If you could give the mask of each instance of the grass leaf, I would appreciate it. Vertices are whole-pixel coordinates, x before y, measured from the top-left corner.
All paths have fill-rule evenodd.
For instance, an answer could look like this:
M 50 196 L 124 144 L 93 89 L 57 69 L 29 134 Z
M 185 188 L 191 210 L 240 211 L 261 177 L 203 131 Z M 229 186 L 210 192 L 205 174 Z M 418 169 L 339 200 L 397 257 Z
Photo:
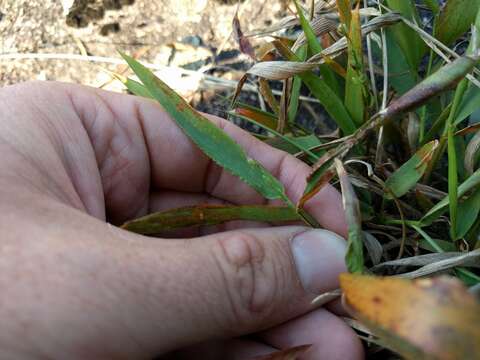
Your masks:
M 236 114 L 249 118 L 273 130 L 277 128 L 278 117 L 275 115 L 264 111 L 258 108 L 245 104 L 237 102 L 236 104 L 235 113 Z
M 480 187 L 475 192 L 462 202 L 458 203 L 458 220 L 456 224 L 456 232 L 457 238 L 463 238 L 474 224 L 478 217 L 480 212 Z
M 395 25 L 392 29 L 395 39 L 405 56 L 413 72 L 416 73 L 421 60 L 426 50 L 426 45 L 416 32 L 402 23 Z M 420 20 L 413 0 L 387 0 L 387 4 L 392 10 L 400 12 L 407 19 L 420 24 Z
M 214 225 L 235 220 L 248 220 L 266 222 L 275 222 L 296 221 L 301 220 L 299 216 L 291 207 L 259 206 L 236 206 L 214 205 L 199 205 L 179 208 L 151 214 L 125 223 L 121 228 L 137 233 L 147 235 L 153 235 L 172 230 L 194 226 Z
M 423 226 L 427 226 L 431 224 L 435 220 L 445 212 L 449 205 L 449 197 L 447 196 L 438 203 L 426 214 L 422 218 L 419 223 Z M 469 191 L 475 188 L 480 185 L 480 169 L 478 169 L 466 180 L 458 187 L 458 197 L 462 197 Z
M 337 94 L 320 78 L 307 68 L 307 70 L 299 74 L 298 75 L 316 98 L 317 98 L 342 131 L 346 134 L 351 134 L 357 129 L 343 102 Z M 274 41 L 275 46 L 280 53 L 290 61 L 285 64 L 304 64 L 308 66 L 308 63 L 301 63 L 299 57 L 294 53 L 290 49 L 280 42 Z M 277 61 L 272 64 L 281 63 Z
M 293 124 L 295 121 L 299 107 L 299 103 L 300 93 L 302 86 L 302 80 L 300 76 L 294 75 L 293 82 L 290 96 L 290 100 L 288 106 L 288 120 L 289 124 Z M 307 56 L 307 46 L 303 45 L 298 49 L 296 53 L 300 61 L 304 61 Z
M 340 18 L 341 23 L 344 25 L 345 32 L 349 32 L 352 17 L 351 4 L 350 0 L 336 0 L 337 8 Z
M 287 204 L 292 204 L 285 193 L 284 186 L 260 164 L 247 156 L 243 149 L 224 132 L 199 113 L 162 81 L 155 76 L 151 71 L 129 56 L 121 54 L 152 96 L 162 105 L 164 109 L 193 142 L 208 156 L 218 164 L 234 175 L 237 176 L 255 189 L 267 199 L 283 199 Z
M 115 73 L 113 75 L 120 81 L 121 81 L 128 90 L 133 94 L 137 96 L 153 99 L 152 95 L 150 93 L 143 84 L 140 83 L 134 80 Z
M 428 143 L 421 148 L 405 163 L 398 169 L 386 180 L 385 185 L 391 192 L 397 198 L 402 196 L 415 186 L 422 177 L 425 172 L 432 157 L 438 145 L 438 141 L 433 141 Z M 385 198 L 392 199 L 392 194 L 387 193 Z
M 352 273 L 362 273 L 364 270 L 364 260 L 363 253 L 364 235 L 362 227 L 361 213 L 359 203 L 352 185 L 341 161 L 335 158 L 335 167 L 340 180 L 342 195 L 343 205 L 346 217 L 348 228 L 348 237 L 347 252 L 345 258 L 348 271 Z
M 363 57 L 362 39 L 360 17 L 359 9 L 352 10 L 350 25 L 348 48 L 348 63 L 346 79 L 345 102 L 346 107 L 355 123 L 360 126 L 365 120 L 365 100 L 367 92 L 365 85 L 366 85 L 366 80 L 364 68 Z
M 436 28 L 435 37 L 447 45 L 451 44 L 467 31 L 475 20 L 475 18 L 480 7 L 480 0 L 448 0 L 440 13 L 438 20 L 438 25 Z
M 423 3 L 436 15 L 440 11 L 440 7 L 438 3 L 438 0 L 423 0 Z
M 308 43 L 308 48 L 313 55 L 319 54 L 323 50 L 310 23 L 306 18 L 301 7 L 298 2 L 298 0 L 293 0 L 300 20 L 301 25 Z M 340 87 L 334 73 L 332 71 L 328 66 L 324 65 L 320 65 L 319 68 L 322 79 L 337 95 L 340 94 Z

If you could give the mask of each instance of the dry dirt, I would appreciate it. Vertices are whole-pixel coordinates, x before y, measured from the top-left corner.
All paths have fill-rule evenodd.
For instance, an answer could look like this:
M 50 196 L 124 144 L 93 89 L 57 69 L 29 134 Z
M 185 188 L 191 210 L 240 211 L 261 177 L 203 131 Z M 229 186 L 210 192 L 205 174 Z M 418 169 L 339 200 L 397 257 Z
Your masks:
M 231 35 L 231 22 L 237 5 L 225 0 L 156 0 L 152 1 L 134 0 L 75 0 L 77 9 L 67 18 L 63 8 L 74 0 L 0 0 L 0 86 L 33 79 L 66 81 L 95 86 L 103 86 L 110 89 L 120 89 L 120 84 L 106 83 L 111 78 L 101 68 L 121 72 L 122 67 L 101 62 L 94 63 L 76 60 L 56 59 L 19 59 L 17 54 L 57 54 L 98 56 L 119 59 L 117 49 L 139 56 L 143 60 L 160 65 L 181 66 L 188 64 L 193 70 L 220 68 L 238 60 L 236 53 L 229 50 L 238 49 Z M 244 31 L 262 27 L 283 13 L 282 1 L 246 0 L 241 3 L 240 18 Z M 223 50 L 225 60 L 213 57 L 219 50 Z M 226 73 L 227 77 L 235 79 L 239 74 Z M 176 73 L 167 69 L 168 76 Z M 235 55 L 229 59 L 228 54 Z

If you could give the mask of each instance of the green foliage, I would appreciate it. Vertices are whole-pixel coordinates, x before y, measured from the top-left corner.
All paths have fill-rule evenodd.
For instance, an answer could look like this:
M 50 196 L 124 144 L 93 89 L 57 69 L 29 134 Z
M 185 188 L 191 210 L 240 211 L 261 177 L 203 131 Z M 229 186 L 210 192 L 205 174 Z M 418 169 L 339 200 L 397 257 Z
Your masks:
M 425 44 L 416 32 L 404 24 L 397 24 L 392 29 L 392 31 L 397 43 L 403 52 L 411 69 L 416 72 L 424 54 L 427 48 Z M 398 11 L 404 17 L 417 23 L 421 23 L 413 0 L 387 0 L 386 3 L 389 8 L 394 11 Z
M 121 54 L 146 88 L 153 98 L 155 98 L 190 138 L 204 153 L 221 166 L 244 181 L 268 199 L 281 199 L 290 205 L 290 201 L 286 195 L 282 184 L 255 160 L 248 158 L 244 150 L 226 134 L 202 115 L 196 111 L 184 100 L 149 70 L 131 57 Z
M 438 141 L 433 141 L 426 144 L 420 149 L 406 162 L 387 179 L 385 183 L 386 187 L 390 191 L 385 194 L 387 198 L 392 199 L 394 195 L 397 198 L 404 195 L 417 184 L 424 174 L 428 167 L 428 163 L 431 159 L 434 152 L 438 145 Z
M 438 25 L 436 28 L 435 37 L 444 43 L 448 45 L 456 40 L 467 31 L 469 30 L 471 25 L 475 20 L 476 15 L 480 7 L 480 0 L 448 0 L 438 19 Z
M 359 126 L 364 123 L 365 117 L 366 84 L 366 79 L 363 58 L 363 53 L 360 18 L 359 10 L 354 10 L 349 21 L 350 26 L 349 30 L 348 57 L 348 64 L 346 78 L 345 101 L 346 106 L 354 121 Z
M 257 62 L 247 73 L 269 80 L 282 80 L 283 94 L 277 110 L 270 111 L 238 102 L 228 114 L 254 125 L 254 135 L 272 146 L 292 154 L 312 167 L 301 199 L 294 205 L 286 196 L 283 186 L 261 166 L 247 157 L 241 148 L 133 59 L 125 57 L 142 83 L 120 77 L 131 92 L 157 100 L 192 140 L 218 164 L 250 185 L 268 199 L 280 199 L 287 203 L 288 208 L 201 208 L 201 220 L 197 216 L 198 208 L 181 209 L 156 215 L 147 220 L 163 224 L 162 230 L 169 226 L 206 225 L 238 219 L 255 219 L 277 221 L 299 218 L 314 226 L 319 225 L 305 210 L 306 204 L 330 182 L 341 188 L 348 232 L 347 268 L 352 272 L 367 272 L 372 257 L 364 257 L 364 243 L 376 241 L 383 250 L 376 258 L 400 258 L 420 253 L 459 251 L 480 246 L 480 177 L 479 160 L 480 126 L 472 116 L 480 107 L 479 72 L 480 16 L 475 17 L 480 6 L 480 0 L 448 0 L 443 7 L 437 0 L 385 0 L 379 5 L 382 15 L 370 15 L 367 20 L 360 16 L 362 1 L 336 0 L 336 7 L 325 8 L 312 19 L 306 16 L 301 1 L 294 1 L 303 34 L 299 42 L 266 32 L 273 37 L 261 39 L 282 59 Z M 479 270 L 460 262 L 450 272 L 469 285 L 480 282 Z M 315 114 L 305 113 L 300 117 L 302 97 L 310 97 L 308 109 L 323 109 Z M 418 7 L 431 18 L 433 29 L 420 21 Z M 458 44 L 469 43 L 468 50 Z M 438 40 L 450 46 L 446 49 Z M 241 91 L 242 81 L 235 95 Z

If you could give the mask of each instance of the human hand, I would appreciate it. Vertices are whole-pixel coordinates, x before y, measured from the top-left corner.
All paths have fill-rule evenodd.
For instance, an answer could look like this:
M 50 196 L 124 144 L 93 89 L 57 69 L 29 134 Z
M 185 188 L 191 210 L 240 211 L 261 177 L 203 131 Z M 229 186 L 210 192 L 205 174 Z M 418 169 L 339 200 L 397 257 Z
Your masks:
M 182 132 L 157 104 L 148 100 L 79 86 L 56 83 L 27 83 L 0 89 L 0 214 L 0 319 L 0 358 L 66 358 L 73 359 L 150 358 L 164 353 L 166 357 L 194 359 L 244 359 L 301 344 L 315 344 L 304 359 L 359 359 L 363 357 L 362 346 L 352 330 L 339 318 L 325 308 L 312 311 L 310 304 L 315 295 L 338 287 L 337 275 L 344 270 L 345 242 L 338 236 L 326 230 L 309 230 L 300 226 L 247 228 L 248 224 L 238 222 L 215 228 L 208 236 L 204 228 L 181 236 L 198 236 L 187 239 L 153 239 L 127 232 L 107 223 L 118 224 L 154 211 L 193 204 L 226 202 L 237 204 L 265 203 L 262 197 L 246 185 L 211 162 Z M 295 202 L 301 195 L 309 168 L 299 160 L 269 147 L 227 121 L 212 117 L 212 121 L 222 128 L 283 183 L 290 198 Z M 306 207 L 326 229 L 345 235 L 346 227 L 339 193 L 328 185 Z

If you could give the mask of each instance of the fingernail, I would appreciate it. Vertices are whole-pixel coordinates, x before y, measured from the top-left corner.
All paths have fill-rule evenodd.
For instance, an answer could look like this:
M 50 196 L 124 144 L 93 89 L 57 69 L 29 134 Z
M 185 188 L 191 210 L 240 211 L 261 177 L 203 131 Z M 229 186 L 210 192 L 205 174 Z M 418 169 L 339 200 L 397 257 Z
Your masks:
M 320 229 L 316 229 L 297 234 L 291 241 L 291 246 L 294 260 L 299 278 L 305 290 L 314 294 L 320 294 L 335 289 L 339 287 L 338 274 L 346 271 L 346 267 L 344 258 L 346 251 L 346 241 L 338 235 L 329 231 Z

